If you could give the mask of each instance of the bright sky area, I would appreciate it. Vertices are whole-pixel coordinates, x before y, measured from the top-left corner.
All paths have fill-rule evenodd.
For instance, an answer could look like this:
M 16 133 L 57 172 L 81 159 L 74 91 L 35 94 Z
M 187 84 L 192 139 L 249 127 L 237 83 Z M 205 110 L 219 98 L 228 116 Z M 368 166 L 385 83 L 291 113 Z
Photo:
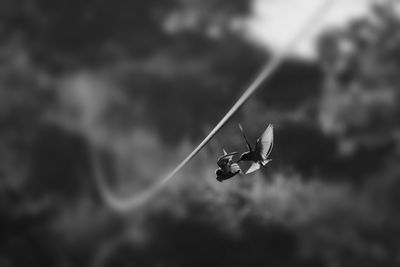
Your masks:
M 249 22 L 250 29 L 249 32 L 250 37 L 263 44 L 266 44 L 270 49 L 277 50 L 285 45 L 300 29 L 307 20 L 319 7 L 324 0 L 254 0 L 254 4 L 253 8 L 254 16 Z M 297 44 L 294 54 L 305 58 L 312 59 L 315 55 L 315 51 L 314 46 L 316 38 L 323 30 L 335 26 L 344 26 L 352 19 L 362 16 L 368 12 L 372 3 L 381 2 L 385 0 L 329 0 L 335 2 L 332 3 L 329 11 L 313 28 L 310 33 L 303 37 L 303 40 Z

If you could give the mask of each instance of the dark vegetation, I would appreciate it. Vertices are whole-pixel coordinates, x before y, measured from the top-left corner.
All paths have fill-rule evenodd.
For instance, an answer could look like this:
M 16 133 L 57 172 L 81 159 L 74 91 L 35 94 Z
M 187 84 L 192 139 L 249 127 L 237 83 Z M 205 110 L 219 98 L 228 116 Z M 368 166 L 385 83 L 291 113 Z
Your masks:
M 251 15 L 250 1 L 161 1 L 0 0 L 0 266 L 319 266 L 395 266 L 399 264 L 398 252 L 400 248 L 399 218 L 400 167 L 399 163 L 400 18 L 391 9 L 384 6 L 372 7 L 370 16 L 353 22 L 345 28 L 326 32 L 320 37 L 318 61 L 313 63 L 291 59 L 284 63 L 272 80 L 259 91 L 209 145 L 160 195 L 137 211 L 121 216 L 108 207 L 97 191 L 90 156 L 90 145 L 94 143 L 108 153 L 103 166 L 113 185 L 123 193 L 135 191 L 164 170 L 174 165 L 198 143 L 219 120 L 270 55 L 244 38 L 242 33 L 232 28 L 232 20 Z M 275 123 L 276 142 L 270 167 L 251 177 L 220 185 L 214 179 L 215 159 L 223 146 L 230 150 L 243 150 L 244 146 L 235 123 L 240 120 L 254 139 L 268 122 Z

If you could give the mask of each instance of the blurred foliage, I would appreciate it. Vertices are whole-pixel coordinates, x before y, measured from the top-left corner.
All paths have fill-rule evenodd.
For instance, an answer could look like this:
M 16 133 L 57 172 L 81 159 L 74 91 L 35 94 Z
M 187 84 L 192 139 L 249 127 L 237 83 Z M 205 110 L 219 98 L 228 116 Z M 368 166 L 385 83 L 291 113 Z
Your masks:
M 346 30 L 328 32 L 321 37 L 320 46 L 321 62 L 326 72 L 326 78 L 320 110 L 320 120 L 322 128 L 326 133 L 338 137 L 341 154 L 346 157 L 348 170 L 352 169 L 351 165 L 355 166 L 353 173 L 358 173 L 365 177 L 364 173 L 370 173 L 376 171 L 380 163 L 397 154 L 399 143 L 399 110 L 398 106 L 400 81 L 397 74 L 400 67 L 398 59 L 400 50 L 400 21 L 397 13 L 388 6 L 375 6 L 370 19 L 364 19 L 353 22 Z
M 123 193 L 135 192 L 186 155 L 222 116 L 270 55 L 244 38 L 238 23 L 251 14 L 251 3 L 247 1 L 176 0 L 172 1 L 95 1 L 1 0 L 0 6 L 0 191 L 0 266 L 227 266 L 394 266 L 398 265 L 399 236 L 399 120 L 400 20 L 398 14 L 386 6 L 375 6 L 368 17 L 353 22 L 344 29 L 334 29 L 323 34 L 319 43 L 320 56 L 317 63 L 288 59 L 269 83 L 262 88 L 193 162 L 163 191 L 144 207 L 130 214 L 119 216 L 106 206 L 96 190 L 90 158 L 90 147 L 94 144 L 103 150 L 104 173 L 111 176 L 110 183 Z M 244 150 L 244 144 L 234 123 L 240 120 L 254 141 L 268 121 L 275 124 L 276 142 L 270 167 L 251 177 L 232 179 L 222 185 L 214 181 L 215 158 L 224 146 L 229 150 Z

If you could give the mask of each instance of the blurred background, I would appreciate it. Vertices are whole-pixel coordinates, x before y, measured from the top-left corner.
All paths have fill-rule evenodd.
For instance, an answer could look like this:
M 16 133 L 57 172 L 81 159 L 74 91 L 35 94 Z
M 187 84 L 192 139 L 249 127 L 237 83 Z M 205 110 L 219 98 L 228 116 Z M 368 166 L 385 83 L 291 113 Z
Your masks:
M 99 183 L 101 177 L 116 197 L 135 196 L 151 187 L 158 178 L 178 164 L 209 132 L 236 100 L 264 64 L 288 42 L 322 1 L 318 0 L 155 0 L 139 1 L 117 0 L 0 0 L 0 267 L 29 266 L 114 266 L 400 266 L 400 98 L 400 7 L 398 1 L 336 0 L 327 14 L 302 39 L 277 71 L 200 153 L 172 180 L 146 203 L 131 211 L 119 213 L 109 204 Z M 243 152 L 246 148 L 237 127 L 239 121 L 250 139 L 255 140 L 270 122 L 275 125 L 275 143 L 269 167 L 249 176 L 238 176 L 221 184 L 215 180 L 216 160 L 223 150 Z

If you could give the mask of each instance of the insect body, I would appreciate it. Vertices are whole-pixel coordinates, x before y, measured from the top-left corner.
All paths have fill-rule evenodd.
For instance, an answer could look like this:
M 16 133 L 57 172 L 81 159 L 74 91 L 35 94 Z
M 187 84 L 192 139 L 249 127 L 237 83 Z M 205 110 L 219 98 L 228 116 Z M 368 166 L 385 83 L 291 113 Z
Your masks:
M 237 155 L 238 153 L 236 152 L 228 153 L 224 150 L 223 149 L 224 155 L 219 158 L 216 164 L 220 167 L 215 171 L 217 181 L 221 182 L 225 180 L 229 179 L 236 175 L 236 174 L 241 173 L 241 169 L 239 165 L 237 163 L 233 163 L 233 159 L 232 161 L 233 156 Z

